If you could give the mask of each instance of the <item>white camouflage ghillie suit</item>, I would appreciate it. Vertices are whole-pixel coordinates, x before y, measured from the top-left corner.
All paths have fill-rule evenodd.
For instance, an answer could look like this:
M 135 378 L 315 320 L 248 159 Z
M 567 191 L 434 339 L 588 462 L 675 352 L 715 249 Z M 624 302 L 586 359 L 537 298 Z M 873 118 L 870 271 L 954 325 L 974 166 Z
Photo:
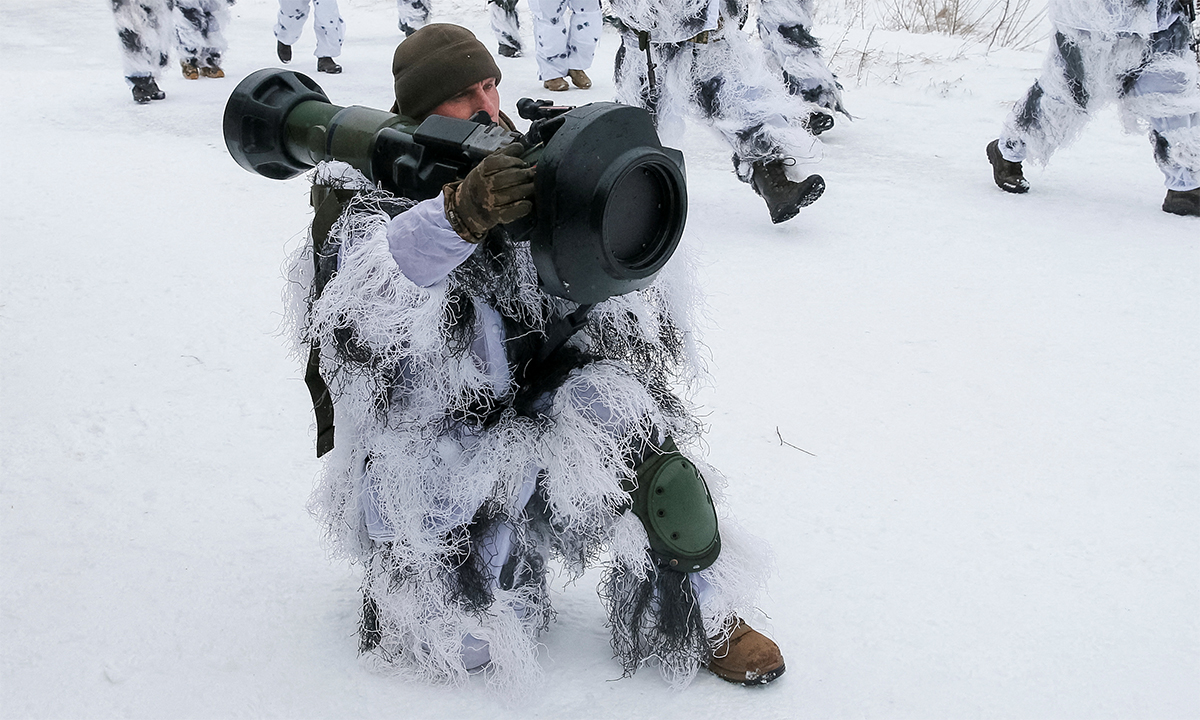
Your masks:
M 300 37 L 311 9 L 314 19 L 314 31 L 317 42 L 314 55 L 319 58 L 332 58 L 340 56 L 345 34 L 345 26 L 336 0 L 279 0 L 279 11 L 274 31 L 275 38 L 285 46 L 293 46 Z
M 813 21 L 813 0 L 760 0 L 757 23 L 759 36 L 768 53 L 772 66 L 779 71 L 789 92 L 832 113 L 837 111 L 850 118 L 843 104 L 841 87 L 820 53 L 820 42 L 811 32 Z
M 1135 129 L 1138 121 L 1147 122 L 1155 159 L 1171 191 L 1190 191 L 1200 186 L 1200 72 L 1192 47 L 1193 32 L 1183 4 L 1176 0 L 1050 0 L 1050 15 L 1053 25 L 1051 44 L 1042 74 L 1005 120 L 999 139 L 999 152 L 1007 162 L 1018 163 L 1028 158 L 1044 164 L 1056 149 L 1076 139 L 1092 111 L 1116 99 L 1128 128 Z
M 141 77 L 155 78 L 169 63 L 172 44 L 177 46 L 180 62 L 202 68 L 219 68 L 221 59 L 228 46 L 224 31 L 229 22 L 231 0 L 111 0 L 122 51 L 125 77 L 130 80 Z
M 809 109 L 800 107 L 767 70 L 762 53 L 738 27 L 746 6 L 737 0 L 611 0 L 610 9 L 621 24 L 622 43 L 615 60 L 616 101 L 645 108 L 653 115 L 663 142 L 674 143 L 682 136 L 687 115 L 695 116 L 718 131 L 732 147 L 734 167 L 739 178 L 752 185 L 772 206 L 772 202 L 764 193 L 764 166 L 776 171 L 771 185 L 787 182 L 779 165 L 786 164 L 790 180 L 806 178 L 820 180 L 800 201 L 808 205 L 825 189 L 820 177 L 812 173 L 821 156 L 820 143 L 804 125 Z M 799 211 L 797 206 L 780 218 L 772 207 L 772 221 L 781 223 Z M 647 61 L 647 45 L 654 64 L 652 83 Z
M 489 683 L 509 689 L 537 686 L 539 635 L 553 620 L 546 565 L 553 555 L 575 579 L 591 565 L 606 566 L 600 592 L 609 614 L 614 652 L 628 675 L 653 657 L 670 683 L 686 686 L 712 653 L 709 637 L 731 632 L 723 623 L 752 609 L 769 567 L 765 548 L 727 517 L 721 476 L 697 456 L 700 425 L 675 388 L 693 386 L 700 372 L 692 318 L 697 302 L 686 263 L 675 257 L 649 288 L 596 304 L 556 370 L 519 395 L 513 372 L 551 318 L 578 306 L 541 292 L 528 247 L 493 233 L 479 245 L 467 245 L 449 228 L 441 197 L 417 204 L 379 191 L 349 166 L 331 162 L 315 170 L 315 186 L 356 191 L 315 255 L 311 247 L 297 254 L 290 273 L 297 355 L 318 360 L 335 406 L 336 438 L 311 505 L 338 554 L 363 567 L 362 650 L 384 670 L 435 682 L 461 682 L 485 665 Z M 628 508 L 632 453 L 668 433 L 706 477 L 720 518 L 721 554 L 709 568 L 691 574 L 661 568 L 649 552 L 647 532 Z

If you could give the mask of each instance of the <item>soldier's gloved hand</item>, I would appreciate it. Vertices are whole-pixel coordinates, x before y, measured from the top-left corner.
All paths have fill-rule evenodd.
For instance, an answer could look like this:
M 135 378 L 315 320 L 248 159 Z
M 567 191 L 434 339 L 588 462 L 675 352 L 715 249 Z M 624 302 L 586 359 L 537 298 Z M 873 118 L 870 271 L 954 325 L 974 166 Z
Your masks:
M 535 169 L 518 157 L 524 149 L 520 143 L 514 143 L 491 154 L 474 167 L 463 180 L 445 185 L 443 191 L 445 212 L 451 226 L 464 240 L 474 243 L 481 242 L 489 230 L 498 224 L 511 222 L 532 212 Z

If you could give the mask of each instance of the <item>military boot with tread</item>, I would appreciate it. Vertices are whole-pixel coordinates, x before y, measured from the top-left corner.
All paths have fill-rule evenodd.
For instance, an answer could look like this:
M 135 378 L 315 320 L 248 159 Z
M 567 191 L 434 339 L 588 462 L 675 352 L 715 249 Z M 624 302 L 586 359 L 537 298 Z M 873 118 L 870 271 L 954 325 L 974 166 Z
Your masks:
M 1168 190 L 1162 206 L 1162 211 L 1183 216 L 1200 216 L 1200 187 L 1186 191 Z
M 769 161 L 761 160 L 752 164 L 751 185 L 767 204 L 772 223 L 782 223 L 796 216 L 800 210 L 816 201 L 825 190 L 825 182 L 821 176 L 814 174 L 799 182 L 791 181 L 785 170 L 791 158 L 777 158 Z
M 1007 192 L 1017 194 L 1027 193 L 1030 186 L 1024 177 L 1022 163 L 1008 161 L 1002 155 L 999 149 L 999 140 L 993 140 L 986 146 L 986 155 L 993 168 L 993 178 L 996 185 Z
M 136 103 L 141 104 L 146 104 L 155 100 L 160 100 L 165 98 L 165 93 L 158 87 L 154 78 L 150 76 L 136 76 L 128 78 L 132 85 L 132 96 Z

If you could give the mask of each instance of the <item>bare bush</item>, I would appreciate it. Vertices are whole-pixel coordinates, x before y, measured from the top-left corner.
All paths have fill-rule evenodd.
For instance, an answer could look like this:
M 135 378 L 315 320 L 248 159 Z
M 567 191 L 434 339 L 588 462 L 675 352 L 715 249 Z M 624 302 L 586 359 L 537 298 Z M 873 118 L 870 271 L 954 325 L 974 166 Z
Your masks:
M 892 29 L 900 29 L 917 33 L 938 32 L 953 35 L 969 35 L 974 34 L 982 14 L 978 12 L 980 0 L 885 0 L 884 7 L 886 24 Z
M 1040 41 L 1044 34 L 1042 30 L 1046 12 L 1045 0 L 882 0 L 881 9 L 885 27 L 917 33 L 934 32 L 986 40 L 989 48 L 996 47 L 1026 49 Z
M 989 49 L 995 46 L 1024 50 L 1039 42 L 1046 35 L 1042 30 L 1048 7 L 1042 3 L 1036 11 L 1031 11 L 1031 0 L 1003 0 L 1003 2 L 994 1 L 988 14 L 996 18 L 992 24 L 993 28 L 989 36 Z

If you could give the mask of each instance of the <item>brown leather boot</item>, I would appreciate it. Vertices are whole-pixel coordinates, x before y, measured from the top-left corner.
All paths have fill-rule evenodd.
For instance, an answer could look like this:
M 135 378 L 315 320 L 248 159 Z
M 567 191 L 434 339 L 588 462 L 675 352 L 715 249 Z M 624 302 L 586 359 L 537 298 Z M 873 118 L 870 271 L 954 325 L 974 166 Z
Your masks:
M 199 78 L 199 71 L 195 60 L 182 60 L 181 65 L 182 73 L 185 78 L 189 80 L 195 80 Z
M 565 79 L 561 77 L 546 80 L 543 84 L 545 89 L 556 92 L 565 91 L 569 89 L 569 85 Z
M 578 69 L 573 69 L 568 71 L 568 76 L 570 77 L 572 84 L 581 89 L 588 89 L 592 86 L 592 82 L 584 70 Z
M 778 647 L 773 641 L 753 629 L 737 617 L 731 619 L 734 628 L 727 641 L 719 645 L 714 643 L 713 657 L 707 668 L 722 679 L 747 686 L 767 685 L 785 672 L 784 660 Z

